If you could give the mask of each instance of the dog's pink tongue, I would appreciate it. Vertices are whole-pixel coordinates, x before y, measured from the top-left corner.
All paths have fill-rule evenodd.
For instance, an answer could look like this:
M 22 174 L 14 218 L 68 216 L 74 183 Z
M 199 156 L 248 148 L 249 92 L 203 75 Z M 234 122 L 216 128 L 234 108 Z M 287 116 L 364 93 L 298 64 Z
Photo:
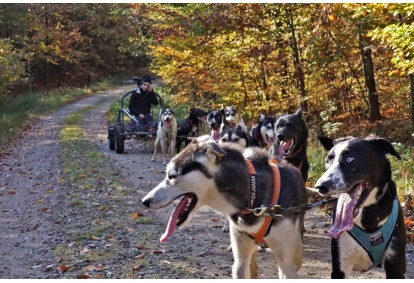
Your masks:
M 339 195 L 336 211 L 335 220 L 333 225 L 328 232 L 331 237 L 336 238 L 340 236 L 343 232 L 351 230 L 353 226 L 353 213 L 357 200 L 355 196 L 357 190 L 355 190 L 351 195 L 347 193 L 343 193 Z
M 214 141 L 218 141 L 219 139 L 219 129 L 212 129 L 211 135 Z
M 164 126 L 167 128 L 171 127 L 172 123 L 171 124 L 171 120 L 164 120 Z
M 164 233 L 160 238 L 160 242 L 162 243 L 166 242 L 164 241 L 173 234 L 175 230 L 178 217 L 182 211 L 186 208 L 187 200 L 188 200 L 188 196 L 184 196 L 183 198 L 176 207 L 172 214 L 171 215 L 168 224 Z
M 283 161 L 285 158 L 284 152 L 290 148 L 291 144 L 293 141 L 294 140 L 290 140 L 287 144 L 285 141 L 280 142 L 279 150 L 278 151 L 278 155 L 279 161 Z

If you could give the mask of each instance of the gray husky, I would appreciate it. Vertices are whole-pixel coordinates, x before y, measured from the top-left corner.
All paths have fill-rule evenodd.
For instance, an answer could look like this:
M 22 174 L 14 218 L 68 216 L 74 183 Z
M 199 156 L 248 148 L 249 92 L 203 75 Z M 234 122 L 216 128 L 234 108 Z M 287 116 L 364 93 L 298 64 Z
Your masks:
M 172 214 L 165 232 L 159 241 L 163 242 L 172 235 L 175 229 L 187 226 L 202 206 L 207 206 L 226 216 L 230 222 L 230 236 L 234 260 L 232 271 L 233 278 L 258 278 L 256 259 L 257 245 L 258 240 L 254 235 L 261 231 L 264 242 L 269 246 L 277 260 L 279 271 L 279 278 L 296 278 L 302 263 L 303 255 L 303 227 L 304 215 L 303 211 L 291 213 L 282 218 L 275 219 L 254 215 L 248 207 L 254 208 L 264 206 L 269 207 L 276 203 L 283 207 L 290 207 L 299 205 L 307 202 L 306 189 L 297 169 L 286 163 L 282 165 L 273 165 L 269 163 L 267 150 L 257 148 L 248 148 L 243 151 L 239 146 L 233 143 L 225 143 L 220 145 L 210 140 L 203 142 L 194 142 L 173 158 L 166 168 L 166 178 L 142 199 L 144 206 L 154 209 L 159 209 L 167 206 L 175 200 L 180 200 Z M 274 186 L 278 179 L 281 183 L 278 200 L 273 204 L 274 193 Z M 262 224 L 270 220 L 267 229 L 263 229 Z M 255 175 L 250 171 L 252 166 L 255 170 Z M 280 175 L 280 179 L 275 178 L 275 174 Z M 255 183 L 251 182 L 254 175 Z

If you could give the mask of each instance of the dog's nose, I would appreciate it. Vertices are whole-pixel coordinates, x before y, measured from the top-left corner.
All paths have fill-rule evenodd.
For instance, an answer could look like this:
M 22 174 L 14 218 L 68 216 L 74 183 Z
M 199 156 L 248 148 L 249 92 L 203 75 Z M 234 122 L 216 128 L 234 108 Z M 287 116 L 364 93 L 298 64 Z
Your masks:
M 284 135 L 283 134 L 279 134 L 278 133 L 277 138 L 279 141 L 283 141 L 284 137 Z
M 329 188 L 325 186 L 321 185 L 322 186 L 316 186 L 315 189 L 319 190 L 319 193 L 324 194 L 326 194 L 329 190 Z
M 142 201 L 143 205 L 149 208 L 150 206 L 150 201 L 147 197 L 147 199 L 144 198 Z

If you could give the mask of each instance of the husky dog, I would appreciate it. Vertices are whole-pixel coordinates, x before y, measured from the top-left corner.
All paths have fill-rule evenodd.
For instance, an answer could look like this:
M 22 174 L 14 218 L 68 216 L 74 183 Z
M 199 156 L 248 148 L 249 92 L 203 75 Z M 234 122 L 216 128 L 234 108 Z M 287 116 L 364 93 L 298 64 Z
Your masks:
M 353 269 L 360 271 L 366 271 L 375 266 L 384 266 L 387 278 L 405 278 L 406 260 L 405 256 L 406 236 L 403 213 L 398 199 L 396 185 L 392 179 L 390 163 L 385 154 L 391 154 L 400 160 L 400 156 L 389 141 L 374 136 L 370 136 L 364 139 L 351 137 L 334 140 L 324 137 L 319 137 L 322 144 L 329 152 L 325 160 L 326 171 L 317 181 L 315 187 L 322 194 L 339 194 L 338 202 L 334 211 L 333 225 L 329 232 L 332 239 L 331 253 L 332 257 L 332 278 L 349 278 Z
M 235 143 L 239 145 L 243 149 L 247 147 L 251 146 L 251 138 L 248 132 L 243 120 L 240 115 L 240 122 L 235 126 L 231 126 L 223 116 L 223 121 L 219 136 L 218 144 L 229 143 Z M 228 233 L 230 228 L 227 220 L 222 229 L 223 232 Z M 232 250 L 230 246 L 228 250 Z
M 251 139 L 248 133 L 247 129 L 241 116 L 240 115 L 239 123 L 236 125 L 231 125 L 227 120 L 223 118 L 222 128 L 221 129 L 219 135 L 219 141 L 218 139 L 219 144 L 221 144 L 227 142 L 232 142 L 238 144 L 241 148 L 245 148 L 250 146 L 251 144 Z
M 243 152 L 239 146 L 233 143 L 225 143 L 221 145 L 211 140 L 199 143 L 190 143 L 185 149 L 175 156 L 167 166 L 165 179 L 144 197 L 142 201 L 145 206 L 154 209 L 164 208 L 179 198 L 179 203 L 173 211 L 165 232 L 159 240 L 163 242 L 172 235 L 176 228 L 180 228 L 186 226 L 203 206 L 207 206 L 227 217 L 230 222 L 230 236 L 234 260 L 232 271 L 233 278 L 257 278 L 258 273 L 255 256 L 258 249 L 256 243 L 262 240 L 252 236 L 262 230 L 263 240 L 271 249 L 277 260 L 280 278 L 295 278 L 302 264 L 303 250 L 303 231 L 304 211 L 291 213 L 282 218 L 275 219 L 257 216 L 249 212 L 249 207 L 271 206 L 276 203 L 283 207 L 290 207 L 299 205 L 307 202 L 306 189 L 297 169 L 287 163 L 276 165 L 269 163 L 267 150 L 253 147 L 247 149 Z M 275 198 L 274 187 L 278 184 L 280 179 L 280 193 L 277 202 Z M 269 226 L 262 226 L 266 221 Z M 256 174 L 251 171 L 252 166 Z
M 307 157 L 307 140 L 309 135 L 309 131 L 305 122 L 302 116 L 302 108 L 301 107 L 293 114 L 283 114 L 279 116 L 275 123 L 275 129 L 276 141 L 270 149 L 268 153 L 280 162 L 284 160 L 298 168 L 301 172 L 303 180 L 306 182 L 308 177 L 309 163 Z
M 268 149 L 271 147 L 274 142 L 275 130 L 275 125 L 276 117 L 274 116 L 265 116 L 264 114 L 260 114 L 260 120 L 258 124 L 251 129 L 250 134 L 250 135 L 252 139 L 252 145 L 255 146 Z
M 199 133 L 199 125 L 203 122 L 203 118 L 207 116 L 207 112 L 203 111 L 202 109 L 196 108 L 191 108 L 190 111 L 189 116 L 183 120 L 178 124 L 176 143 L 176 152 L 180 151 L 183 141 L 186 147 L 190 142 L 192 137 L 198 137 Z
M 211 137 L 214 141 L 218 141 L 219 137 L 219 134 L 223 118 L 223 111 L 221 110 L 215 111 L 217 110 L 209 110 L 207 116 L 207 121 L 209 129 L 211 133 Z
M 169 149 L 169 158 L 171 159 L 175 154 L 176 144 L 177 128 L 177 124 L 175 116 L 173 109 L 169 108 L 166 108 L 161 111 L 160 115 L 160 119 L 158 127 L 157 134 L 155 142 L 154 154 L 151 160 L 152 162 L 156 161 L 156 156 L 159 145 L 161 145 L 163 165 L 167 164 L 166 154 Z
M 221 110 L 224 114 L 225 119 L 228 123 L 230 126 L 234 126 L 239 122 L 238 119 L 238 114 L 236 109 L 233 105 L 225 107 L 224 104 L 221 109 Z

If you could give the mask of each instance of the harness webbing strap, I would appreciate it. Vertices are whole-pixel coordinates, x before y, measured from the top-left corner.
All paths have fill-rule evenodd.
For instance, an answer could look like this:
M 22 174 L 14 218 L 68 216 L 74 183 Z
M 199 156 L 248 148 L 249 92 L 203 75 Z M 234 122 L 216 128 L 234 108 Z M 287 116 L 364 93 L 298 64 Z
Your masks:
M 280 193 L 281 180 L 280 179 L 280 174 L 278 166 L 273 163 L 269 162 L 273 171 L 274 186 L 274 190 L 272 198 L 272 204 L 277 204 L 279 199 Z M 271 223 L 273 218 L 271 216 L 268 216 L 264 217 L 264 222 L 258 232 L 250 234 L 253 238 L 254 236 L 255 241 L 257 244 L 262 243 L 264 242 L 264 238 L 268 233 L 270 230 Z
M 245 159 L 246 165 L 248 166 L 249 178 L 249 186 L 248 195 L 249 199 L 248 204 L 249 208 L 254 208 L 255 201 L 256 197 L 256 172 L 252 163 L 247 159 Z

